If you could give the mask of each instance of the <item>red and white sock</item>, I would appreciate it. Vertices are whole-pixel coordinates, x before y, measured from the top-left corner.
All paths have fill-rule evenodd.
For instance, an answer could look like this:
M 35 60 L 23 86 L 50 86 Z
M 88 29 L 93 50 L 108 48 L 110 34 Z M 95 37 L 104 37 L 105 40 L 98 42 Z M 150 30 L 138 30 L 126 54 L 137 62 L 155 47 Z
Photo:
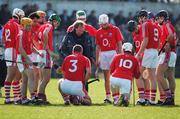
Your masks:
M 145 93 L 144 88 L 138 88 L 139 99 L 144 99 L 145 95 Z
M 151 101 L 155 101 L 156 97 L 156 90 L 151 90 Z
M 163 102 L 164 102 L 165 98 L 166 98 L 165 94 L 160 94 L 160 101 Z
M 10 101 L 10 96 L 11 86 L 11 82 L 6 81 L 4 82 L 5 94 L 5 101 L 8 102 Z
M 110 99 L 111 97 L 111 93 L 106 93 L 106 99 Z
M 114 102 L 117 102 L 119 99 L 119 93 L 116 93 L 112 94 Z
M 15 81 L 17 82 L 13 82 L 12 85 L 14 98 L 14 101 L 16 101 L 20 99 L 20 93 L 21 95 L 20 89 L 20 85 L 19 81 Z
M 145 99 L 150 100 L 150 90 L 145 90 Z

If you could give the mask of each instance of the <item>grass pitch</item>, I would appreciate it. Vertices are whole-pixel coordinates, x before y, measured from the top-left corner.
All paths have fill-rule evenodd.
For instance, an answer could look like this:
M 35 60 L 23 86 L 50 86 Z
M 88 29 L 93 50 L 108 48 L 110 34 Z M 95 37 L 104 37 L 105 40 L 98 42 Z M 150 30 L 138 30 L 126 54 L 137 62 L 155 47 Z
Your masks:
M 65 106 L 64 107 L 62 98 L 59 93 L 57 87 L 57 81 L 56 79 L 52 79 L 49 84 L 47 90 L 46 88 L 48 98 L 52 105 L 44 106 L 37 106 L 29 105 L 31 106 L 11 105 L 4 105 L 4 98 L 0 98 L 0 119 L 180 119 L 180 79 L 176 79 L 177 86 L 176 91 L 176 98 L 175 103 L 176 101 L 176 106 L 170 107 L 172 106 L 165 106 L 161 107 L 157 106 L 133 106 L 132 95 L 131 97 L 130 106 L 128 107 L 116 107 L 112 105 L 107 105 L 103 104 L 103 100 L 105 96 L 104 87 L 104 82 L 102 79 L 100 82 L 96 82 L 89 85 L 89 94 L 92 98 L 93 104 L 92 106 Z M 138 98 L 137 92 L 135 95 L 136 99 Z M 159 95 L 157 95 L 157 99 L 159 99 Z

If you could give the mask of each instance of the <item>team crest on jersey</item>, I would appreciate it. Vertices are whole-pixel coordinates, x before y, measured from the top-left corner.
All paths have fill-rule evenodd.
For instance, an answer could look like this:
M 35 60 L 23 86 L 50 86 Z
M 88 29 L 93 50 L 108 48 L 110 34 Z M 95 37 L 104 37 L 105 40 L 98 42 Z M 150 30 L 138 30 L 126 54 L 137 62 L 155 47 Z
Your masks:
M 112 33 L 109 33 L 110 38 L 112 35 Z

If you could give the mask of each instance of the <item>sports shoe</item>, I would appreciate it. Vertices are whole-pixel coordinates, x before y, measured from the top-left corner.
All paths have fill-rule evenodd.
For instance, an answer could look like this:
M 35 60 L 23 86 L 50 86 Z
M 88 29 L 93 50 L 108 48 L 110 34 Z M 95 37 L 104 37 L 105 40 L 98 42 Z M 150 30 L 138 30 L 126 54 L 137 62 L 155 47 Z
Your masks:
M 119 97 L 119 106 L 122 106 L 127 107 L 129 104 L 128 98 L 124 95 L 121 95 L 120 99 Z
M 64 105 L 70 105 L 70 101 L 68 100 L 66 101 L 64 101 Z
M 13 100 L 12 102 L 11 100 L 7 101 L 5 99 L 4 104 L 13 104 Z
M 173 103 L 173 99 L 171 98 L 166 98 L 164 102 L 163 101 L 162 105 L 175 105 Z
M 163 101 L 157 100 L 159 101 L 155 104 L 158 105 L 162 105 L 163 103 Z
M 105 99 L 104 102 L 106 104 L 112 104 L 112 101 L 108 99 Z
M 20 105 L 21 103 L 21 99 L 18 99 L 20 100 L 14 101 L 15 106 L 16 105 Z
M 136 105 L 140 105 L 145 106 L 146 105 L 146 101 L 143 99 L 138 99 Z
M 27 105 L 32 104 L 31 101 L 32 100 L 26 99 L 22 99 L 21 102 L 22 105 Z

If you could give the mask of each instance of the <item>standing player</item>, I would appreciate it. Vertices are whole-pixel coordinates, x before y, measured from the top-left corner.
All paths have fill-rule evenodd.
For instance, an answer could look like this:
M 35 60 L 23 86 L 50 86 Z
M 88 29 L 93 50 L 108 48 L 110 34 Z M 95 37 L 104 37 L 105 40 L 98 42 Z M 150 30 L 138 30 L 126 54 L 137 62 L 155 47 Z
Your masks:
M 49 21 L 40 27 L 39 31 L 39 35 L 38 33 L 40 39 L 41 39 L 43 44 L 43 48 L 42 52 L 44 56 L 42 59 L 42 57 L 38 57 L 41 59 L 38 61 L 41 61 L 46 64 L 45 65 L 44 69 L 42 69 L 42 80 L 39 86 L 38 95 L 38 97 L 40 100 L 41 98 L 45 105 L 46 104 L 48 103 L 47 100 L 45 93 L 45 89 L 50 80 L 51 76 L 52 61 L 52 59 L 58 59 L 59 57 L 58 55 L 53 52 L 53 30 L 57 28 L 59 25 L 61 20 L 59 16 L 55 14 L 53 14 L 49 17 Z
M 22 17 L 24 17 L 24 11 L 18 8 L 15 8 L 13 11 L 12 15 L 12 19 L 9 20 L 4 26 L 3 36 L 3 40 L 5 48 L 5 60 L 9 60 L 13 62 L 6 62 L 7 68 L 7 76 L 4 84 L 5 92 L 5 104 L 7 104 L 11 103 L 10 96 L 10 92 L 11 86 L 12 84 L 14 97 L 14 101 L 15 103 L 18 99 L 19 101 L 20 92 L 20 88 L 19 81 L 21 77 L 16 64 L 16 37 L 19 31 L 19 23 Z M 12 82 L 13 80 L 13 84 Z
M 110 79 L 111 85 L 112 88 L 117 89 L 119 90 L 117 91 L 121 91 L 121 96 L 118 100 L 114 102 L 114 105 L 127 106 L 129 105 L 130 94 L 131 90 L 131 82 L 134 76 L 137 80 L 140 77 L 139 64 L 137 60 L 132 54 L 133 47 L 131 43 L 124 43 L 122 47 L 123 53 L 115 56 L 111 64 L 110 69 L 111 75 L 112 75 Z
M 136 56 L 139 60 L 143 52 L 144 53 L 142 61 L 142 67 L 141 74 L 146 68 L 148 76 L 148 80 L 149 80 L 152 82 L 151 87 L 151 91 L 150 89 L 151 94 L 151 98 L 149 99 L 148 103 L 153 105 L 155 104 L 156 92 L 156 88 L 157 88 L 155 72 L 157 66 L 158 58 L 158 54 L 159 38 L 159 34 L 158 29 L 157 29 L 152 21 L 148 19 L 148 15 L 147 11 L 143 10 L 142 9 L 139 13 L 138 18 L 140 22 L 141 24 L 142 22 L 142 30 L 143 40 L 140 48 Z
M 132 32 L 133 41 L 134 41 L 135 50 L 135 54 L 139 51 L 143 38 L 142 36 L 142 32 L 141 25 L 138 25 L 137 22 L 136 22 L 132 20 L 130 20 L 127 25 L 128 25 L 128 31 Z M 138 80 L 136 80 L 136 84 L 138 89 L 139 97 L 139 98 L 137 102 L 138 105 L 145 105 L 146 103 L 145 99 L 149 99 L 148 96 L 147 92 L 150 92 L 148 91 L 149 89 L 149 80 L 145 79 L 143 76 Z M 139 64 L 141 67 L 142 61 L 143 54 L 140 58 L 139 60 L 138 58 Z
M 85 25 L 85 31 L 87 31 L 91 36 L 95 37 L 96 35 L 96 31 L 97 33 L 96 27 L 95 29 L 92 25 L 86 24 Z M 78 10 L 76 13 L 76 20 L 80 20 L 84 22 L 86 22 L 86 13 L 82 10 Z M 69 26 L 67 30 L 67 32 L 72 32 L 74 28 L 74 24 L 70 26 Z
M 64 61 L 61 68 L 62 72 L 64 75 L 64 80 L 60 80 L 59 85 L 59 91 L 63 97 L 65 104 L 69 105 L 70 103 L 70 96 L 75 96 L 78 98 L 76 102 L 77 103 L 73 102 L 72 103 L 78 104 L 80 103 L 84 105 L 91 105 L 91 100 L 86 90 L 85 89 L 85 82 L 90 78 L 91 74 L 91 65 L 90 60 L 86 57 L 82 55 L 83 51 L 83 49 L 81 45 L 75 45 L 73 48 L 72 54 L 67 56 L 64 60 Z
M 103 14 L 99 16 L 99 23 L 101 27 L 102 28 L 98 29 L 96 37 L 96 66 L 101 68 L 103 70 L 105 81 L 105 85 L 106 97 L 104 101 L 104 103 L 111 103 L 110 96 L 111 98 L 110 87 L 110 80 L 109 82 L 110 74 L 110 70 L 109 72 L 110 65 L 112 61 L 112 60 L 116 54 L 121 52 L 122 43 L 123 37 L 120 31 L 117 27 L 110 24 L 109 23 L 109 19 L 107 15 L 105 14 Z
M 38 35 L 38 31 L 41 25 L 39 23 L 40 16 L 36 13 L 38 12 L 34 12 L 30 14 L 29 17 L 30 18 L 31 18 L 33 22 L 32 25 L 31 31 L 32 33 L 32 37 L 33 49 L 36 49 L 36 51 L 39 50 L 39 42 L 42 42 L 38 40 L 41 40 L 37 37 L 39 37 Z M 38 83 L 41 79 L 42 78 L 40 69 L 38 68 L 40 67 L 34 67 L 33 70 L 34 74 L 35 84 L 34 82 L 35 88 L 34 93 L 37 93 L 38 85 Z M 35 63 L 39 63 L 38 62 L 37 58 L 38 56 L 37 52 L 32 52 L 32 57 L 31 57 L 33 62 Z
M 21 23 L 22 27 L 17 36 L 17 40 L 16 45 L 17 49 L 17 61 L 20 62 L 24 62 L 24 64 L 20 64 L 20 63 L 17 64 L 18 68 L 22 75 L 21 95 L 21 104 L 26 104 L 30 103 L 30 101 L 27 97 L 27 87 L 29 87 L 29 91 L 31 96 L 32 101 L 35 97 L 34 88 L 34 82 L 33 67 L 33 63 L 31 58 L 33 45 L 32 38 L 31 25 L 32 27 L 32 20 L 29 18 L 24 17 L 24 18 L 21 19 Z
M 174 100 L 175 87 L 176 87 L 174 75 L 175 71 L 175 67 L 176 59 L 177 57 L 175 52 L 176 48 L 177 40 L 176 33 L 174 28 L 170 21 L 168 19 L 168 15 L 167 11 L 163 10 L 161 10 L 157 15 L 159 24 L 162 26 L 162 33 L 161 42 L 161 49 L 164 48 L 164 52 L 160 54 L 159 64 L 157 70 L 157 78 L 165 92 L 166 96 L 166 100 L 163 103 L 163 105 L 175 105 Z M 164 79 L 164 75 L 166 73 L 167 78 L 168 80 L 168 84 Z M 165 43 L 165 47 L 163 48 L 164 47 L 163 46 Z

